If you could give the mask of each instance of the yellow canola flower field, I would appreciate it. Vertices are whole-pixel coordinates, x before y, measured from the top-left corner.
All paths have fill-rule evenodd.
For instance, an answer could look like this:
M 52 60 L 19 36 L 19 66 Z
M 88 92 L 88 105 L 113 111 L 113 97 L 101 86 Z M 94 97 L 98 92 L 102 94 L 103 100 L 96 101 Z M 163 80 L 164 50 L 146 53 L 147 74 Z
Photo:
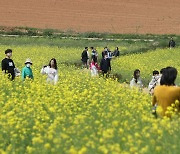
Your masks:
M 108 79 L 98 78 L 93 78 L 87 73 L 81 70 L 71 66 L 66 66 L 59 63 L 66 61 L 72 51 L 77 51 L 77 49 L 62 49 L 46 47 L 22 47 L 12 47 L 13 51 L 13 59 L 17 67 L 21 69 L 24 65 L 25 58 L 31 58 L 33 62 L 32 71 L 33 69 L 35 80 L 27 80 L 23 83 L 19 77 L 15 81 L 11 82 L 0 72 L 0 153 L 26 153 L 31 154 L 44 153 L 70 153 L 74 154 L 77 153 L 81 154 L 90 153 L 121 153 L 125 154 L 130 153 L 178 153 L 180 150 L 180 144 L 179 140 L 180 136 L 180 118 L 176 115 L 171 119 L 166 117 L 162 119 L 155 119 L 151 112 L 151 97 L 136 90 L 132 90 L 123 86 L 116 81 Z M 56 58 L 58 62 L 58 66 L 59 80 L 57 85 L 46 84 L 46 78 L 39 73 L 42 65 L 47 64 L 52 57 Z M 7 46 L 0 46 L 0 51 L 7 49 Z M 4 53 L 1 51 L 0 58 L 4 58 Z
M 152 72 L 155 70 L 161 71 L 160 70 L 163 68 L 169 66 L 175 67 L 178 71 L 179 73 L 177 77 L 176 84 L 179 85 L 180 85 L 180 59 L 179 61 L 180 53 L 180 48 L 176 48 L 174 49 L 158 49 L 145 53 L 139 54 L 135 54 L 123 56 L 114 60 L 112 60 L 112 67 L 113 73 L 118 73 L 122 75 L 122 79 L 125 80 L 130 81 L 133 75 L 134 70 L 136 69 L 140 69 L 141 73 L 141 76 L 146 86 L 150 81 L 152 76 Z

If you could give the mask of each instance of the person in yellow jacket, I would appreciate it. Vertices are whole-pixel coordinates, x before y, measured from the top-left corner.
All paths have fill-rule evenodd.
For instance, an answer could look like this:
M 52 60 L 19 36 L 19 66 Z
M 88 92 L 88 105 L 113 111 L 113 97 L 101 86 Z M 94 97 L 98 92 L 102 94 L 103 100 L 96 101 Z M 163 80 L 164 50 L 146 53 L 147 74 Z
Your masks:
M 156 86 L 154 90 L 154 93 L 152 103 L 153 106 L 161 107 L 162 108 L 162 112 L 161 112 L 160 116 L 165 116 L 166 110 L 167 112 L 167 107 L 174 103 L 175 103 L 176 99 L 178 101 L 180 101 L 180 87 L 176 86 L 175 84 L 175 80 L 177 76 L 177 72 L 176 68 L 172 67 L 166 67 L 163 71 L 160 83 L 160 86 Z

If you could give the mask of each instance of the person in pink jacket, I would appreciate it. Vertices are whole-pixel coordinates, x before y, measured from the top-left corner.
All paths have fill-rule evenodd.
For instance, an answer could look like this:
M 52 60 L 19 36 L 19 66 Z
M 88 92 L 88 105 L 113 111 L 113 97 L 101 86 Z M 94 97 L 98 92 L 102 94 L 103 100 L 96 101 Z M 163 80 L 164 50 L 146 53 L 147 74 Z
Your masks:
M 91 76 L 98 76 L 98 72 L 100 69 L 96 60 L 94 59 L 93 58 L 90 64 Z

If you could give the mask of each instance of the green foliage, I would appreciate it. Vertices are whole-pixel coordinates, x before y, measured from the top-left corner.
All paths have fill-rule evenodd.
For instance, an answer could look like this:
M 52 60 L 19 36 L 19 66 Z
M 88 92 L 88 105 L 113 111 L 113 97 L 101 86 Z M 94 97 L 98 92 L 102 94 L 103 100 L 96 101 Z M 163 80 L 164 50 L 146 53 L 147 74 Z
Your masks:
M 38 32 L 36 30 L 32 29 L 28 29 L 27 31 L 27 35 L 30 36 L 37 36 L 38 34 Z
M 51 29 L 46 29 L 43 31 L 43 35 L 46 36 L 52 36 L 53 34 L 53 30 Z
M 117 58 L 114 60 L 112 60 L 112 63 L 113 73 L 121 74 L 122 76 L 122 80 L 120 81 L 126 81 L 126 80 L 130 81 L 132 77 L 133 73 L 135 69 L 140 69 L 141 71 L 141 75 L 143 79 L 144 84 L 146 87 L 151 79 L 152 73 L 155 70 L 159 70 L 165 67 L 170 66 L 177 68 L 178 72 L 180 72 L 180 63 L 179 59 L 180 55 L 180 48 L 171 49 L 165 48 L 167 49 L 158 49 L 144 53 L 133 54 L 120 57 L 121 58 Z M 180 79 L 179 75 L 178 75 L 176 83 L 178 85 L 180 85 Z
M 4 34 L 11 35 L 25 35 L 25 33 L 19 30 L 13 30 L 15 31 L 10 31 Z

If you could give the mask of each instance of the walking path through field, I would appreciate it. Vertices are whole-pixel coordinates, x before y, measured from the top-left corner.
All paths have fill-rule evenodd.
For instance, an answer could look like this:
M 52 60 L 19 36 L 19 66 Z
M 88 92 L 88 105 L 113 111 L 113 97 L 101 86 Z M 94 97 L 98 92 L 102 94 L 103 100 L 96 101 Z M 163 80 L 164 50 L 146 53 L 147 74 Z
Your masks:
M 120 39 L 106 38 L 93 38 L 79 37 L 59 37 L 62 39 L 67 39 L 82 40 L 100 40 L 115 41 L 126 40 L 126 41 L 130 40 L 135 41 L 139 41 L 144 40 L 146 42 L 152 42 L 155 40 L 151 39 Z M 0 34 L 0 36 L 5 37 L 19 37 L 22 35 L 14 35 Z M 27 37 L 42 38 L 46 36 L 44 36 L 29 36 Z

